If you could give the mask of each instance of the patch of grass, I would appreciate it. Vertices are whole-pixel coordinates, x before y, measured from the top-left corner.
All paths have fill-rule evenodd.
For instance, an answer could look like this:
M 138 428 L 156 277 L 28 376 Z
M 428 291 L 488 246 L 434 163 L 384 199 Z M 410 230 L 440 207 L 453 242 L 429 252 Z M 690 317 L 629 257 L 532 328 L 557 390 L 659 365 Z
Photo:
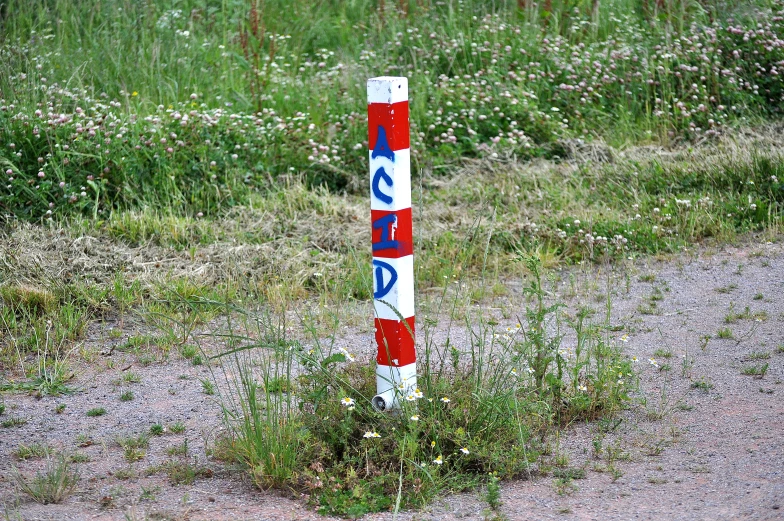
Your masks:
M 68 455 L 69 461 L 73 463 L 82 463 L 89 462 L 90 458 L 88 455 L 81 452 L 74 452 L 69 454 Z
M 164 432 L 164 427 L 160 424 L 155 424 L 150 427 L 150 434 L 156 436 L 162 435 Z
M 727 294 L 733 291 L 738 288 L 738 285 L 734 283 L 731 283 L 725 286 L 716 288 L 717 293 Z
M 753 300 L 762 300 L 764 299 L 764 295 L 761 293 L 757 293 L 753 296 Z
M 29 445 L 20 444 L 14 452 L 16 457 L 21 460 L 25 460 L 33 458 L 39 458 L 51 456 L 54 452 L 53 448 L 47 445 L 39 443 L 33 443 Z
M 746 359 L 751 360 L 767 360 L 771 358 L 771 353 L 767 351 L 751 351 L 746 357 Z
M 141 376 L 137 373 L 132 371 L 128 371 L 123 373 L 122 380 L 127 383 L 133 384 L 141 382 Z
M 127 390 L 120 395 L 120 400 L 125 402 L 134 400 L 134 394 L 131 390 Z
M 746 306 L 744 310 L 740 312 L 736 311 L 733 303 L 731 303 L 730 308 L 727 314 L 724 319 L 725 323 L 733 323 L 739 320 L 746 320 L 752 318 L 752 313 L 749 306 Z
M 4 420 L 0 422 L 0 426 L 4 428 L 8 428 L 17 427 L 24 425 L 28 422 L 28 419 L 19 417 L 12 417 Z
M 165 472 L 169 480 L 172 485 L 190 485 L 194 483 L 197 478 L 207 479 L 213 477 L 213 471 L 208 467 L 197 464 L 194 459 L 193 462 L 185 460 L 175 459 L 177 460 L 170 460 L 161 465 L 161 469 Z
M 553 470 L 553 476 L 557 478 L 563 479 L 574 480 L 584 479 L 586 475 L 584 468 L 571 467 L 573 468 L 557 468 Z
M 760 378 L 764 377 L 767 372 L 769 367 L 768 362 L 763 364 L 758 364 L 746 366 L 742 368 L 741 372 L 743 375 L 759 377 Z
M 654 357 L 656 357 L 668 359 L 672 357 L 672 351 L 668 349 L 659 348 L 654 351 Z
M 180 421 L 178 421 L 169 427 L 169 429 L 172 433 L 177 434 L 184 432 L 186 428 L 184 423 Z
M 114 473 L 115 477 L 120 480 L 126 480 L 135 479 L 138 475 L 135 469 L 129 466 L 128 467 L 116 470 Z
M 145 434 L 141 434 L 137 436 L 122 437 L 117 439 L 117 443 L 123 450 L 124 459 L 130 463 L 143 459 L 146 454 L 146 450 L 149 445 L 149 437 Z
M 35 501 L 42 504 L 61 503 L 75 488 L 79 479 L 78 473 L 72 468 L 68 458 L 62 454 L 54 458 L 49 459 L 45 469 L 32 478 L 25 477 L 16 469 L 14 469 L 13 476 L 18 487 Z
M 188 452 L 188 442 L 186 438 L 183 443 L 167 448 L 167 454 L 171 456 L 187 456 Z
M 180 353 L 182 357 L 189 360 L 194 358 L 198 353 L 198 348 L 194 345 L 190 344 L 186 344 L 181 347 Z
M 732 330 L 730 328 L 726 327 L 727 328 L 720 328 L 717 333 L 717 338 L 722 339 L 733 339 L 734 337 Z
M 90 409 L 85 413 L 89 417 L 97 417 L 102 416 L 107 414 L 107 413 L 106 409 L 102 407 L 97 407 L 99 408 L 94 408 Z
M 714 385 L 708 381 L 703 378 L 703 379 L 692 381 L 690 385 L 690 389 L 697 389 L 705 391 L 709 391 L 713 389 Z
M 160 487 L 155 486 L 148 488 L 142 485 L 141 492 L 139 498 L 140 501 L 148 500 L 149 501 L 155 501 L 157 493 L 160 493 Z
M 214 383 L 208 380 L 207 380 L 202 379 L 201 382 L 202 388 L 202 392 L 207 395 L 214 395 L 215 393 L 215 387 Z

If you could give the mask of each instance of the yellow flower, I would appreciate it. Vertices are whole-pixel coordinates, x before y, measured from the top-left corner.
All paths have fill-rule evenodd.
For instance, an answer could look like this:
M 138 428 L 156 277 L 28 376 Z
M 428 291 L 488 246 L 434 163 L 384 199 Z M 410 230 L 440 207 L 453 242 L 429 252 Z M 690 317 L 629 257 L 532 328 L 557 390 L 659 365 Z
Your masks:
M 433 460 L 433 464 L 434 463 L 438 465 L 444 464 L 443 463 L 443 459 L 441 455 L 440 455 L 435 459 Z
M 435 441 L 431 441 L 431 448 L 434 448 L 436 444 L 436 442 Z
M 470 454 L 470 450 L 465 447 L 464 447 L 460 449 L 460 453 L 461 452 L 466 455 Z
M 133 91 L 132 96 L 133 97 L 134 97 L 138 96 L 138 92 L 137 91 Z
M 366 431 L 364 435 L 362 436 L 365 438 L 379 438 L 381 437 L 377 432 L 373 431 Z

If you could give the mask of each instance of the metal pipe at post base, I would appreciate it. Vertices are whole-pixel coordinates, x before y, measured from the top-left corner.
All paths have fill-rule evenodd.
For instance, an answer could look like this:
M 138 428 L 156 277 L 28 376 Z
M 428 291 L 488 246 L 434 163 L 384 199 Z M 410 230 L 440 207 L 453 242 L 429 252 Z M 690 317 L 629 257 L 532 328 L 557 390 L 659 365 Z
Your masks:
M 376 374 L 377 394 L 371 401 L 377 410 L 388 411 L 400 408 L 400 399 L 416 388 L 415 320 L 414 298 L 413 235 L 411 200 L 409 110 L 408 103 L 408 85 L 406 77 L 378 77 L 367 80 L 368 106 L 368 135 L 370 174 L 375 338 L 378 350 Z

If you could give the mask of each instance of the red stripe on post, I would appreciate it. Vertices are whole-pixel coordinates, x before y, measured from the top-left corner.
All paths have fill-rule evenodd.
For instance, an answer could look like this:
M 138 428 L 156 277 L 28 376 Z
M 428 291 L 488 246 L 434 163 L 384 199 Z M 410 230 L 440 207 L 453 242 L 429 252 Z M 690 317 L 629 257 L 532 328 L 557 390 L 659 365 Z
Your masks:
M 398 258 L 413 254 L 412 208 L 406 208 L 397 211 L 371 210 L 373 256 L 381 258 Z
M 410 148 L 409 117 L 409 108 L 408 101 L 404 101 L 392 104 L 380 103 L 372 103 L 368 104 L 368 138 L 370 151 L 375 148 L 378 132 L 378 126 L 384 126 L 389 145 L 392 151 L 402 150 Z
M 378 347 L 377 364 L 385 366 L 403 366 L 416 362 L 414 334 L 415 317 L 411 316 L 402 321 L 375 318 L 375 336 Z

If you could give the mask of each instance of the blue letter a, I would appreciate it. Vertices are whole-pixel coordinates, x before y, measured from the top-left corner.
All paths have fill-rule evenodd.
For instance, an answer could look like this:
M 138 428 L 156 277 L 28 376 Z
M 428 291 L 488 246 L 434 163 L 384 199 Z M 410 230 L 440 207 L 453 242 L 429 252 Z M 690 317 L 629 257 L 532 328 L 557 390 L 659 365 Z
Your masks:
M 394 153 L 389 145 L 385 128 L 379 124 L 378 129 L 376 144 L 372 152 L 371 157 L 373 159 L 380 157 L 385 157 L 394 163 Z

